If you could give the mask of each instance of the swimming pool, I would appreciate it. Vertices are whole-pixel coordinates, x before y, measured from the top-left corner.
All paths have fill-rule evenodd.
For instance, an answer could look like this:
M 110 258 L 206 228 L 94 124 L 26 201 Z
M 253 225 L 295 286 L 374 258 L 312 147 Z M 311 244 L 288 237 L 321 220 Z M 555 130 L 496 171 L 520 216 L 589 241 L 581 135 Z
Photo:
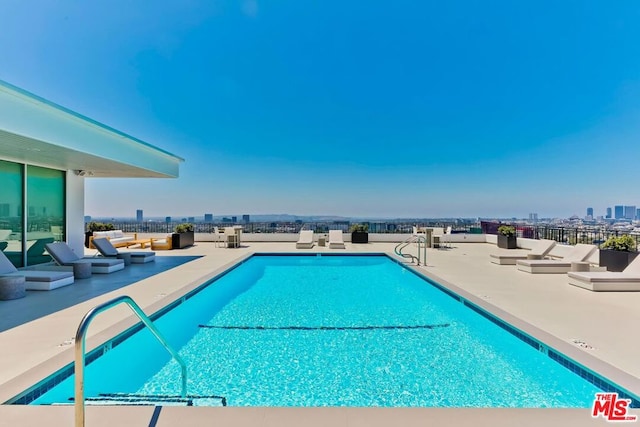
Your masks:
M 281 256 L 255 255 L 165 311 L 154 322 L 189 365 L 188 394 L 203 397 L 194 401 L 196 405 L 222 405 L 221 395 L 227 404 L 237 406 L 390 406 L 455 407 L 591 407 L 596 391 L 616 391 L 631 397 L 623 390 L 474 306 L 418 275 L 385 255 L 371 256 Z M 103 404 L 138 396 L 178 396 L 180 392 L 180 370 L 146 329 L 117 337 L 89 354 L 85 377 L 85 394 Z M 14 403 L 49 404 L 69 403 L 73 393 L 72 370 L 68 367 L 20 396 Z

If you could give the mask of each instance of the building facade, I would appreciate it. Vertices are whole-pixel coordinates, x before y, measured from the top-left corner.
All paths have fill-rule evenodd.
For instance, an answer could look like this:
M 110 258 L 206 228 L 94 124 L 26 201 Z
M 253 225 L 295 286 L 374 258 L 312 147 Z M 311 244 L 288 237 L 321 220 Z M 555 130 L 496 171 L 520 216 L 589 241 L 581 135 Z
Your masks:
M 84 179 L 116 177 L 178 177 L 181 158 L 0 80 L 0 249 L 15 266 L 22 267 L 51 261 L 45 250 L 45 243 L 64 240 L 78 254 L 84 254 Z

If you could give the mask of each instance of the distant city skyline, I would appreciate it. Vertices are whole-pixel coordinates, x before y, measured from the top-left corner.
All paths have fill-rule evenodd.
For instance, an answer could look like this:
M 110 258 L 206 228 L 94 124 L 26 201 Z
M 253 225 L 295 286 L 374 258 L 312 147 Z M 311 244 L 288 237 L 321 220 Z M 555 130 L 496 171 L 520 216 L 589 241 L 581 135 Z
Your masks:
M 640 205 L 635 176 L 640 149 L 640 108 L 637 101 L 640 90 L 640 3 L 633 1 L 584 3 L 499 1 L 490 4 L 472 1 L 392 3 L 375 1 L 269 2 L 258 0 L 195 2 L 53 2 L 37 0 L 12 3 L 0 17 L 0 79 L 184 158 L 179 179 L 114 179 L 86 178 L 85 205 L 87 215 L 126 216 L 141 208 L 146 216 L 190 216 L 196 212 L 235 215 L 277 212 L 365 217 L 526 217 L 534 211 L 541 217 L 583 217 L 586 207 L 593 207 L 597 217 L 616 204 Z

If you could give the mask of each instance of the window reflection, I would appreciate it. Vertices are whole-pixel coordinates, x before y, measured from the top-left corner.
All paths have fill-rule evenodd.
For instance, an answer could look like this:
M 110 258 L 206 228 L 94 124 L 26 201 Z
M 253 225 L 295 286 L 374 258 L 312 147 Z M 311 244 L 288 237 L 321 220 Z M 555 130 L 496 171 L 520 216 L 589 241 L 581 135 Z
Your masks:
M 22 239 L 21 241 L 23 219 L 22 214 L 22 186 L 23 180 L 22 169 L 22 165 L 15 163 L 0 160 L 0 248 L 10 261 L 17 267 L 23 267 L 22 250 Z
M 65 172 L 29 165 L 27 169 L 27 240 L 26 244 L 28 265 L 38 264 L 51 261 L 50 257 L 45 250 L 45 243 L 64 240 L 64 206 Z

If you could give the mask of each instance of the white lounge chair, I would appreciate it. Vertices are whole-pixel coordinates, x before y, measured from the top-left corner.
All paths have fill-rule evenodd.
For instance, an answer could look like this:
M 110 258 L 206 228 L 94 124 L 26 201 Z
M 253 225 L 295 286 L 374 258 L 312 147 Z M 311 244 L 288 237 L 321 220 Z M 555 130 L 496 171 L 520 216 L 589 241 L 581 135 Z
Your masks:
M 122 254 L 129 254 L 131 258 L 131 263 L 139 264 L 155 261 L 155 252 L 147 251 L 149 252 L 119 252 L 111 243 L 107 238 L 97 238 L 92 240 L 95 247 L 102 256 L 108 258 L 122 259 Z
M 299 238 L 297 242 L 296 243 L 296 248 L 299 249 L 309 249 L 313 247 L 314 246 L 313 239 L 313 230 L 301 230 L 299 234 Z
M 452 226 L 447 226 L 447 227 L 443 234 L 440 238 L 440 247 L 444 247 L 451 248 L 451 242 Z
M 77 256 L 65 242 L 54 242 L 46 245 L 47 252 L 48 252 L 58 265 L 67 266 L 72 266 L 77 263 L 91 263 L 91 273 L 109 273 L 124 269 L 125 265 L 123 259 L 101 258 L 81 258 Z
M 549 260 L 517 260 L 516 263 L 518 270 L 536 274 L 537 273 L 566 273 L 570 271 L 572 262 L 578 262 L 585 261 L 598 248 L 594 245 L 586 244 L 577 244 L 571 249 L 572 250 L 559 260 L 547 259 Z
M 505 251 L 490 254 L 490 262 L 501 265 L 516 265 L 517 260 L 526 260 L 528 259 L 533 260 L 535 259 L 542 260 L 551 250 L 555 246 L 556 242 L 552 240 L 541 239 L 534 242 L 530 250 L 503 250 Z
M 64 286 L 74 284 L 74 276 L 72 272 L 64 271 L 51 271 L 29 270 L 18 270 L 0 250 L 0 276 L 25 276 L 25 289 L 30 290 L 52 290 Z
M 216 247 L 218 247 L 222 244 L 226 244 L 226 237 L 224 232 L 225 231 L 218 228 L 220 227 L 214 226 L 214 228 L 212 232 L 213 239 Z
M 329 248 L 333 248 L 331 249 L 338 248 L 345 248 L 345 244 L 343 238 L 343 232 L 340 230 L 329 230 Z
M 640 291 L 640 256 L 638 256 L 621 272 L 598 271 L 592 272 L 568 272 L 569 284 L 593 291 Z

